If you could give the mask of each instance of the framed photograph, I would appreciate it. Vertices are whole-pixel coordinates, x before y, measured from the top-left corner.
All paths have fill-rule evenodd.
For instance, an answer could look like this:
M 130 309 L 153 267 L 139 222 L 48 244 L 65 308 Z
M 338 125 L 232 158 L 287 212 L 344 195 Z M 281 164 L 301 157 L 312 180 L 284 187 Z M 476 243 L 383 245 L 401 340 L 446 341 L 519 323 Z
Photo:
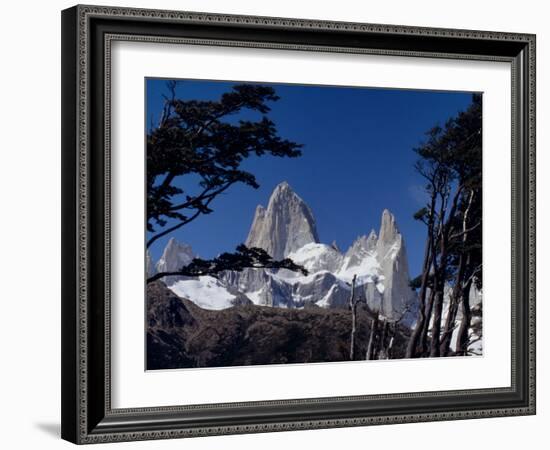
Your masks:
M 62 437 L 76 444 L 535 414 L 535 35 L 90 6 L 76 6 L 62 12 L 62 202 L 63 206 L 62 355 Z

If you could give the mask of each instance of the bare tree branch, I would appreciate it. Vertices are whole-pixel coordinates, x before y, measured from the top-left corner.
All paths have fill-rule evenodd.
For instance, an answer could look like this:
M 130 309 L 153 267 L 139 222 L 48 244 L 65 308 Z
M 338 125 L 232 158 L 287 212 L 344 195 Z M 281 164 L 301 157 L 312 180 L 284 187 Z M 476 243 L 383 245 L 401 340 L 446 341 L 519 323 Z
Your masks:
M 177 224 L 173 226 L 166 229 L 150 238 L 145 246 L 148 248 L 156 241 L 161 238 L 173 232 L 194 220 L 200 215 L 204 213 L 204 208 L 207 208 L 209 204 L 213 201 L 216 196 L 211 196 L 203 205 L 203 208 L 195 210 L 197 211 L 194 214 L 188 218 L 183 219 Z M 234 183 L 228 183 L 224 188 L 219 190 L 219 191 L 216 195 L 221 193 L 230 187 Z

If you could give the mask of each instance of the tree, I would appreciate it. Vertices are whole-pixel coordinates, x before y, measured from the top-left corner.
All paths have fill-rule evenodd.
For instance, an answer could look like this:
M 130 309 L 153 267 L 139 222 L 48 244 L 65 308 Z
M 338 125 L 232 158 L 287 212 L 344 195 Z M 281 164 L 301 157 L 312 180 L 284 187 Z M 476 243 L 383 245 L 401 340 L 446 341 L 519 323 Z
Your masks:
M 458 335 L 457 353 L 467 355 L 468 331 L 470 327 L 471 315 L 469 303 L 470 292 L 473 287 L 481 289 L 482 285 L 481 269 L 482 265 L 482 185 L 481 181 L 482 167 L 482 136 L 481 97 L 475 94 L 470 108 L 457 116 L 448 132 L 452 145 L 451 166 L 462 189 L 460 193 L 457 210 L 449 232 L 449 275 L 452 279 L 452 287 L 450 291 L 448 313 L 439 344 L 439 353 L 443 356 L 448 355 L 451 338 L 455 328 L 458 308 L 462 308 L 462 319 Z
M 481 96 L 473 95 L 471 107 L 448 121 L 443 128 L 435 127 L 429 131 L 427 141 L 415 151 L 420 156 L 415 168 L 427 181 L 426 189 L 429 199 L 428 204 L 415 214 L 415 219 L 422 221 L 426 226 L 427 231 L 426 244 L 419 291 L 420 306 L 418 319 L 407 349 L 407 357 L 448 355 L 450 340 L 454 329 L 459 305 L 462 309 L 463 317 L 461 334 L 466 334 L 470 319 L 469 308 L 469 292 L 474 280 L 480 287 L 481 246 Z M 449 309 L 442 332 L 445 286 L 451 284 Z
M 308 275 L 308 271 L 303 267 L 294 263 L 289 257 L 282 260 L 273 260 L 269 254 L 264 250 L 259 248 L 249 248 L 241 244 L 237 248 L 235 253 L 223 253 L 214 259 L 206 260 L 198 258 L 194 258 L 190 264 L 174 272 L 164 272 L 155 274 L 147 279 L 148 283 L 155 281 L 163 277 L 179 275 L 184 276 L 193 276 L 214 275 L 226 271 L 241 271 L 247 268 L 256 268 L 285 269 L 293 271 L 299 271 L 304 275 Z
M 166 97 L 158 126 L 151 129 L 147 136 L 147 229 L 150 234 L 147 244 L 147 249 L 159 239 L 194 221 L 199 217 L 213 212 L 212 202 L 236 183 L 241 183 L 254 188 L 259 187 L 255 176 L 241 167 L 242 162 L 253 155 L 258 156 L 268 155 L 293 158 L 301 155 L 301 145 L 282 138 L 278 135 L 275 125 L 266 115 L 270 110 L 268 103 L 280 100 L 272 87 L 247 84 L 234 85 L 231 91 L 225 93 L 216 101 L 184 100 L 176 98 L 176 81 L 168 81 L 167 86 L 171 96 Z M 207 267 L 217 268 L 223 263 L 231 270 L 241 270 L 245 261 L 255 264 L 260 260 L 272 267 L 282 263 L 267 259 L 258 249 L 246 249 L 240 245 L 232 260 L 227 253 L 201 267 L 201 274 L 209 273 Z M 239 113 L 261 113 L 261 118 L 257 121 L 234 118 Z M 181 181 L 185 176 L 189 183 L 183 189 Z M 195 268 L 206 261 L 194 260 Z M 167 274 L 157 274 L 157 280 Z M 234 269 L 230 269 L 230 262 L 234 263 Z M 293 265 L 285 264 L 292 270 Z
M 373 318 L 371 319 L 371 323 L 369 337 L 365 359 L 368 360 L 373 360 L 376 352 L 375 348 L 377 335 L 378 331 L 379 317 L 379 312 L 375 312 Z
M 357 308 L 362 299 L 361 297 L 356 295 L 356 282 L 357 276 L 354 274 L 352 279 L 351 286 L 349 302 L 348 306 L 351 312 L 352 318 L 351 324 L 350 345 L 350 360 L 353 361 L 355 357 L 355 346 L 357 327 Z

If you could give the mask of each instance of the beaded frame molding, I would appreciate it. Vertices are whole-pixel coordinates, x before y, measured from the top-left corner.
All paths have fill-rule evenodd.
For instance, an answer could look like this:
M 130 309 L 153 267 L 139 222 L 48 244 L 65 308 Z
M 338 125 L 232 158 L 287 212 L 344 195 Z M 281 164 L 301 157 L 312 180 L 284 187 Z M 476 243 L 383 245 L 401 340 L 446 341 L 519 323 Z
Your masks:
M 78 5 L 62 12 L 62 394 L 62 438 L 78 444 L 306 429 L 478 418 L 535 414 L 535 35 L 523 34 L 294 19 L 227 15 Z M 118 40 L 162 43 L 228 46 L 325 52 L 337 52 L 510 62 L 512 75 L 512 193 L 512 324 L 511 387 L 499 388 L 306 399 L 127 409 L 112 409 L 111 403 L 110 308 L 110 92 L 111 43 Z

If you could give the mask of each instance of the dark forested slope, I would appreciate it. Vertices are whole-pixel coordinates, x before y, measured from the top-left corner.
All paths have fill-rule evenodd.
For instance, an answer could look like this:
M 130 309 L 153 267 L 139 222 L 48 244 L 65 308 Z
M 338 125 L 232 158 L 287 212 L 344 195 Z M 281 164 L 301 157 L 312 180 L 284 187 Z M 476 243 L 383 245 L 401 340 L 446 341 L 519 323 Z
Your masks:
M 351 313 L 345 309 L 327 309 L 316 307 L 301 309 L 288 309 L 250 305 L 242 305 L 218 311 L 206 310 L 185 299 L 180 298 L 159 281 L 147 285 L 147 370 L 178 368 L 234 366 L 257 364 L 275 364 L 301 362 L 349 361 L 351 323 Z M 365 359 L 372 317 L 361 307 L 358 311 L 355 359 Z M 398 327 L 392 346 L 392 358 L 403 357 L 406 337 L 404 328 Z

